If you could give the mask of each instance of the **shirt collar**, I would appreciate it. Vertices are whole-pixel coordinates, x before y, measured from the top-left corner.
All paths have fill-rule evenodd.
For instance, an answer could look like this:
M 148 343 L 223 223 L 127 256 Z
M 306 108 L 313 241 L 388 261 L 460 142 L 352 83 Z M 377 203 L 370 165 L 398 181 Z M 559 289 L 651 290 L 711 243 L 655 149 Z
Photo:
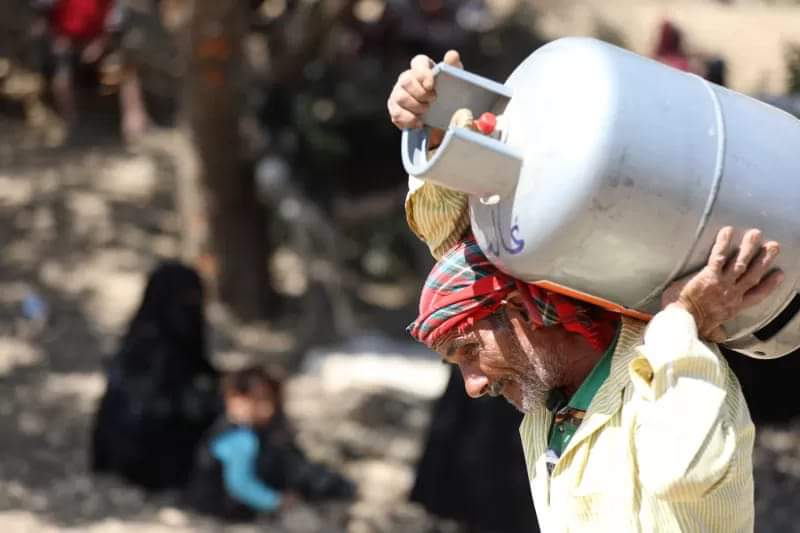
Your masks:
M 604 353 L 584 380 L 577 390 L 567 402 L 565 395 L 559 390 L 553 390 L 548 393 L 547 404 L 547 408 L 552 412 L 556 412 L 566 406 L 577 410 L 586 411 L 595 395 L 610 374 L 612 359 L 614 353 L 616 349 L 620 331 L 622 326 L 622 321 L 620 321 L 612 341 Z

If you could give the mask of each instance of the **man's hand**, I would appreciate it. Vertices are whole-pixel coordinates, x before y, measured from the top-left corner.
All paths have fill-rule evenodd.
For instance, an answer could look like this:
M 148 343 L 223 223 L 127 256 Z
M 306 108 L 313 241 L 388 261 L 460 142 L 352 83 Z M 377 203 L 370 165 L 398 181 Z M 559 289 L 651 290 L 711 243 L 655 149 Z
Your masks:
M 392 121 L 399 129 L 419 128 L 423 126 L 421 118 L 436 98 L 432 68 L 434 64 L 433 60 L 424 55 L 418 55 L 411 60 L 410 69 L 401 73 L 388 99 L 387 106 Z M 459 68 L 463 68 L 458 51 L 450 50 L 444 55 L 444 63 Z M 442 130 L 436 130 L 431 134 L 430 145 L 438 145 L 443 134 Z
M 727 338 L 722 324 L 736 316 L 741 310 L 759 304 L 777 287 L 784 277 L 781 271 L 768 272 L 780 250 L 779 244 L 775 241 L 761 242 L 761 231 L 754 229 L 748 230 L 743 236 L 736 256 L 729 258 L 733 233 L 733 227 L 724 227 L 719 232 L 705 267 L 694 275 L 671 284 L 662 295 L 662 307 L 675 306 L 689 311 L 695 319 L 700 337 L 717 343 Z

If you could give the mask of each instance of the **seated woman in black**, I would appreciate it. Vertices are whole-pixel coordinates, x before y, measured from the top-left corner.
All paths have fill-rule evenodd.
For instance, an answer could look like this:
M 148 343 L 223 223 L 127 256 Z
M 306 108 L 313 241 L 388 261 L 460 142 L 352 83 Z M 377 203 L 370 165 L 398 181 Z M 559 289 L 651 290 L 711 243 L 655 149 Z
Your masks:
M 218 394 L 218 375 L 207 359 L 202 283 L 195 271 L 176 262 L 166 262 L 159 265 L 149 277 L 142 302 L 107 370 L 107 387 L 94 421 L 91 462 L 94 471 L 118 474 L 130 481 L 149 489 L 159 489 L 184 486 L 191 471 L 193 453 L 202 437 L 222 410 Z

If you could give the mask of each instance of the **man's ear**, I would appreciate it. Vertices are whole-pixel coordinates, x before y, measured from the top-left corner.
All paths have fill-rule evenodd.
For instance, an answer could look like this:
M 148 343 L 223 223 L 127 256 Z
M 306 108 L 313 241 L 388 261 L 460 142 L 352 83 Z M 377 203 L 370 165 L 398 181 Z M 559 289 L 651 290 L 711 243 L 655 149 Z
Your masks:
M 533 329 L 531 325 L 528 313 L 521 296 L 516 290 L 508 295 L 506 304 L 504 310 L 506 317 L 514 333 L 518 343 L 523 352 L 529 354 L 533 353 L 533 344 L 531 336 Z
M 531 330 L 530 317 L 521 294 L 516 289 L 507 295 L 504 309 L 505 315 L 514 332 L 518 342 L 523 350 L 527 353 L 531 352 L 532 346 L 530 336 Z

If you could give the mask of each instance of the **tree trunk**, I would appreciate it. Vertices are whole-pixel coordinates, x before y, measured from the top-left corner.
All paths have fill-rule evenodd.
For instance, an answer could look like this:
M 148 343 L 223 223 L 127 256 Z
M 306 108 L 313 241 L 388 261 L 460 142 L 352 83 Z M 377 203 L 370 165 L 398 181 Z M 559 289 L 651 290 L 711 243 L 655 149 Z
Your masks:
M 195 165 L 186 165 L 196 177 L 184 176 L 180 185 L 178 203 L 184 228 L 185 254 L 193 257 L 203 271 L 211 277 L 219 299 L 238 317 L 247 320 L 258 318 L 263 314 L 269 295 L 264 217 L 257 200 L 252 173 L 246 171 L 240 157 L 238 124 L 246 87 L 242 56 L 242 42 L 247 28 L 248 3 L 240 0 L 193 0 L 193 9 L 186 33 L 187 67 L 182 98 L 182 124 L 189 140 Z

